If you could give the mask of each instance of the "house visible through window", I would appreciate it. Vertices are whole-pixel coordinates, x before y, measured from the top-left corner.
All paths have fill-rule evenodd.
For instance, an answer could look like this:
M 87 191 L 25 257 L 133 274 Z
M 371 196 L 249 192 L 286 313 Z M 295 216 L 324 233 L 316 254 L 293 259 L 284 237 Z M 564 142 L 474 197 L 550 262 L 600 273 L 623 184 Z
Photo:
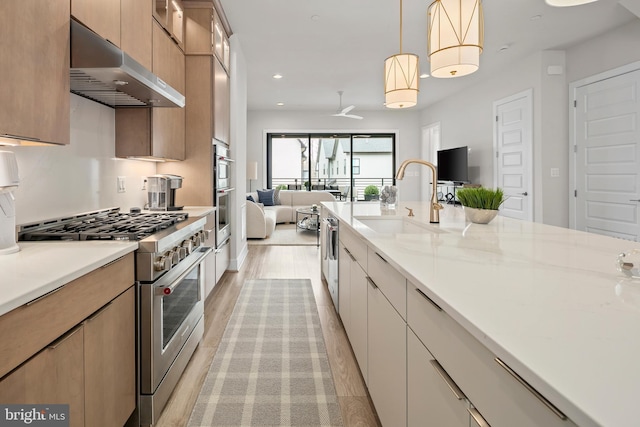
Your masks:
M 350 187 L 348 193 L 351 200 L 364 200 L 364 188 L 371 184 L 381 188 L 385 185 L 395 184 L 395 134 L 369 134 L 365 135 L 353 134 L 330 135 L 326 134 L 267 134 L 267 188 L 274 188 L 280 185 L 286 185 L 289 190 L 332 191 L 336 194 L 343 193 L 346 188 Z

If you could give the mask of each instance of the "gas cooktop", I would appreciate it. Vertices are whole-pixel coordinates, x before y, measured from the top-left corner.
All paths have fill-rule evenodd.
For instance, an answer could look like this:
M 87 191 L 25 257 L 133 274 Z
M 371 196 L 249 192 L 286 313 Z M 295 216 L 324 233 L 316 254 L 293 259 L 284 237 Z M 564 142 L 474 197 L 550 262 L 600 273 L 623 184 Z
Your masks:
M 18 235 L 20 241 L 67 240 L 126 240 L 137 241 L 170 227 L 177 223 L 184 221 L 188 218 L 188 214 L 184 212 L 157 212 L 149 213 L 133 212 L 125 213 L 119 212 L 119 208 L 112 208 L 105 210 L 85 213 L 57 219 L 38 222 L 20 226 Z

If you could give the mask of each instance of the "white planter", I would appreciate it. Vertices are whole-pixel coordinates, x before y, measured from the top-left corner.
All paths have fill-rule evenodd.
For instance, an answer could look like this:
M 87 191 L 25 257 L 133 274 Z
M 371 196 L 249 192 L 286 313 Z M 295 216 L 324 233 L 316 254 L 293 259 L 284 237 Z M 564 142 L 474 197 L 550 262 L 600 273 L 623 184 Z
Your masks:
M 480 209 L 463 206 L 463 211 L 464 209 L 466 219 L 473 223 L 482 224 L 486 224 L 493 220 L 498 213 L 498 210 Z

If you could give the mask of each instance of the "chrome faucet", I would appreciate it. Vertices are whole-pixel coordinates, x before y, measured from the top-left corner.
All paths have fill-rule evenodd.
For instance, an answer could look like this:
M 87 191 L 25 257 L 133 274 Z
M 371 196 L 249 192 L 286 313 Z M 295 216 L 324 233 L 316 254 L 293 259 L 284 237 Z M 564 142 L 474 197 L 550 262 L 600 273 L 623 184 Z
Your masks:
M 433 177 L 432 184 L 432 192 L 430 206 L 430 223 L 439 223 L 439 210 L 443 209 L 443 206 L 437 201 L 437 174 L 436 167 L 432 163 L 419 159 L 408 159 L 403 161 L 396 174 L 396 180 L 402 180 L 404 177 L 406 167 L 412 163 L 416 163 L 424 165 L 431 169 Z

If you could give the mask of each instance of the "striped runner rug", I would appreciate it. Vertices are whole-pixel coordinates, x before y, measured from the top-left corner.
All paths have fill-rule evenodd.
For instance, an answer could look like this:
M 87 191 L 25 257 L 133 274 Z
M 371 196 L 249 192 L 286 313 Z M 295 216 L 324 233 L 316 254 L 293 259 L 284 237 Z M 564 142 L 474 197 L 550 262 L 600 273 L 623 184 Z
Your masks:
M 328 360 L 310 279 L 253 279 L 245 282 L 200 392 L 188 423 L 188 427 L 243 426 L 342 426 L 342 419 Z

